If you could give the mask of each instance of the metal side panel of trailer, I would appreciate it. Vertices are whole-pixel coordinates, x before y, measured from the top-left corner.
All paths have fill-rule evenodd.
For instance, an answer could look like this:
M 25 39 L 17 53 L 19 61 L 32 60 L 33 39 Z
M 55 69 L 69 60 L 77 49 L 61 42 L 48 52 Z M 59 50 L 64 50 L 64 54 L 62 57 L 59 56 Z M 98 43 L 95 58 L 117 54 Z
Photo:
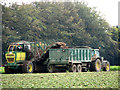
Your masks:
M 91 58 L 92 54 L 91 56 L 92 53 L 91 52 L 92 50 L 88 48 L 73 48 L 75 49 L 71 49 L 71 53 L 69 57 L 69 62 L 75 63 L 76 62 L 82 62 L 80 63 L 85 62 L 91 62 Z
M 91 51 L 93 51 L 89 48 L 70 48 L 66 49 L 50 49 L 49 52 L 49 61 L 50 59 L 49 64 L 63 64 L 76 63 L 80 63 L 91 62 L 91 53 L 92 55 Z
M 49 61 L 50 59 L 49 64 L 68 64 L 69 62 L 68 63 L 69 59 L 69 53 L 70 55 L 69 49 L 50 49 L 49 52 Z

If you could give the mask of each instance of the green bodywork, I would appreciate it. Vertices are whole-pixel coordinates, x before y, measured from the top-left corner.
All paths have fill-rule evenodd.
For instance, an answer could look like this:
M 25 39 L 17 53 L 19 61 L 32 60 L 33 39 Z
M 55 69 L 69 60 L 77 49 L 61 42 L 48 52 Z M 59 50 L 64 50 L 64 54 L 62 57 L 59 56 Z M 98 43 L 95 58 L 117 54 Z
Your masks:
M 49 45 L 42 43 L 38 42 L 34 43 L 34 42 L 21 41 L 10 45 L 9 44 L 8 50 L 5 54 L 5 56 L 7 63 L 6 62 L 5 66 L 10 68 L 13 69 L 17 69 L 22 68 L 19 66 L 23 66 L 22 65 L 25 60 L 28 60 L 28 58 L 26 58 L 30 55 L 27 55 L 27 51 L 30 51 L 33 55 L 33 57 L 30 57 L 29 60 L 31 60 L 32 58 L 36 58 L 34 57 L 36 53 L 36 49 L 38 49 L 38 48 L 42 50 L 43 54 L 42 52 L 41 57 L 43 55 L 45 51 L 44 52 L 45 48 Z M 21 47 L 23 49 L 21 50 L 17 50 L 18 47 Z M 31 49 L 30 50 L 26 50 L 26 48 L 24 47 L 28 46 L 26 47 Z M 9 61 L 11 58 L 12 62 Z
M 20 65 L 21 64 L 22 64 L 25 59 L 26 61 L 26 52 L 24 52 L 15 50 L 13 51 L 7 51 L 5 55 L 7 63 L 7 64 L 4 65 L 7 66 L 12 69 L 18 69 Z M 13 61 L 8 60 L 11 59 Z M 11 46 L 12 46 L 12 45 L 11 44 Z M 24 55 L 23 56 L 23 54 L 24 54 Z
M 91 62 L 91 57 L 95 55 L 96 53 L 97 52 L 98 52 L 97 55 L 98 58 L 99 56 L 99 52 L 98 49 L 84 48 L 70 48 L 66 49 L 50 49 L 49 52 L 49 64 L 69 64 L 70 62 L 73 63 L 78 63 Z

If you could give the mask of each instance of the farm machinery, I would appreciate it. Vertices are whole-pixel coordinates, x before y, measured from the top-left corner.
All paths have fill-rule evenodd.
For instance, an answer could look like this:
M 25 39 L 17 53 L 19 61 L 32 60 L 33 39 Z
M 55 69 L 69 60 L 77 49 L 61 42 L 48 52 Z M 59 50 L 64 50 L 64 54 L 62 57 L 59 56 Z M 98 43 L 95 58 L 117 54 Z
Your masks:
M 9 46 L 7 51 L 5 55 L 7 63 L 4 65 L 6 74 L 7 73 L 15 73 L 19 72 L 24 73 L 43 72 L 56 72 L 64 70 L 67 70 L 71 72 L 75 72 L 88 71 L 88 70 L 93 71 L 97 71 L 97 72 L 101 71 L 102 68 L 104 72 L 105 71 L 109 71 L 110 69 L 110 63 L 102 57 L 100 56 L 99 49 L 92 49 L 92 48 L 87 46 L 75 47 L 69 47 L 63 42 L 57 42 L 50 45 L 41 42 L 37 42 L 19 41 L 21 42 L 14 43 L 10 45 Z

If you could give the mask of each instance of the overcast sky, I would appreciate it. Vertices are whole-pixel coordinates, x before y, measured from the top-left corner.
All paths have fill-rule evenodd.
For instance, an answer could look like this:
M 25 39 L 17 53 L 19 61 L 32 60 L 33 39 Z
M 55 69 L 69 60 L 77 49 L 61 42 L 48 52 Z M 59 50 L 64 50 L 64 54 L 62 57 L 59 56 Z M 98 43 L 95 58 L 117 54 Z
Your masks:
M 104 17 L 111 26 L 115 26 L 118 25 L 118 3 L 120 0 L 76 0 L 79 1 L 84 1 L 89 5 L 87 6 L 93 7 L 97 7 L 97 9 L 96 10 L 101 12 L 102 17 Z M 7 3 L 14 2 L 23 3 L 21 2 L 28 3 L 35 1 L 41 1 L 39 0 L 0 0 L 0 1 L 4 2 L 3 1 Z M 48 0 L 51 1 L 53 0 Z M 60 0 L 63 1 L 65 0 Z M 41 0 L 43 1 L 45 0 Z M 57 1 L 59 0 L 55 0 Z

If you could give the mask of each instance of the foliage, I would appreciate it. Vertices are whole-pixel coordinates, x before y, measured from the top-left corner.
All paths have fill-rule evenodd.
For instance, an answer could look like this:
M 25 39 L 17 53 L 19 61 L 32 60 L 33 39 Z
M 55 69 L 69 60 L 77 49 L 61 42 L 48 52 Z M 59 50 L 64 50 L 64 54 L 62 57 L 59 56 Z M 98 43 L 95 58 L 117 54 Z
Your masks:
M 114 59 L 114 62 L 118 61 L 116 62 L 120 64 L 118 60 L 119 60 L 120 56 L 119 54 L 120 52 L 120 27 L 119 29 L 117 25 L 116 28 L 114 25 L 112 28 L 111 26 L 111 30 L 110 28 L 107 32 L 110 37 L 111 42 L 112 42 L 117 45 L 117 49 L 118 47 L 117 52 L 117 57 L 115 57 L 116 61 Z M 113 52 L 115 52 L 114 50 Z
M 108 33 L 111 29 L 109 25 L 105 20 L 105 19 L 100 16 L 98 12 L 93 8 L 88 7 L 85 3 L 81 2 L 55 2 L 43 2 L 45 3 L 39 2 L 34 2 L 30 4 L 23 4 L 21 5 L 13 4 L 7 8 L 4 4 L 2 9 L 3 11 L 3 21 L 2 19 L 3 27 L 3 51 L 4 53 L 6 49 L 7 50 L 8 43 L 13 42 L 20 41 L 18 40 L 35 41 L 42 41 L 46 42 L 55 40 L 56 41 L 62 41 L 66 43 L 70 46 L 89 46 L 93 48 L 96 48 L 101 47 L 101 56 L 103 56 L 110 61 L 111 64 L 118 64 L 118 60 L 115 58 L 118 58 L 118 50 L 116 41 L 116 37 L 110 36 Z M 4 54 L 3 57 L 4 59 Z
M 120 66 L 110 66 L 110 70 L 112 71 L 116 70 L 120 70 Z
M 0 67 L 0 73 L 5 73 L 4 67 Z
M 90 72 L 74 73 L 46 73 L 42 74 L 44 73 L 38 74 L 40 73 L 30 74 L 2 74 L 2 84 L 3 88 L 118 88 L 118 71 L 113 71 L 109 72 Z
M 108 32 L 108 33 L 114 41 L 118 41 L 119 35 L 118 34 L 120 33 L 120 29 L 118 27 L 114 27 L 114 25 Z

